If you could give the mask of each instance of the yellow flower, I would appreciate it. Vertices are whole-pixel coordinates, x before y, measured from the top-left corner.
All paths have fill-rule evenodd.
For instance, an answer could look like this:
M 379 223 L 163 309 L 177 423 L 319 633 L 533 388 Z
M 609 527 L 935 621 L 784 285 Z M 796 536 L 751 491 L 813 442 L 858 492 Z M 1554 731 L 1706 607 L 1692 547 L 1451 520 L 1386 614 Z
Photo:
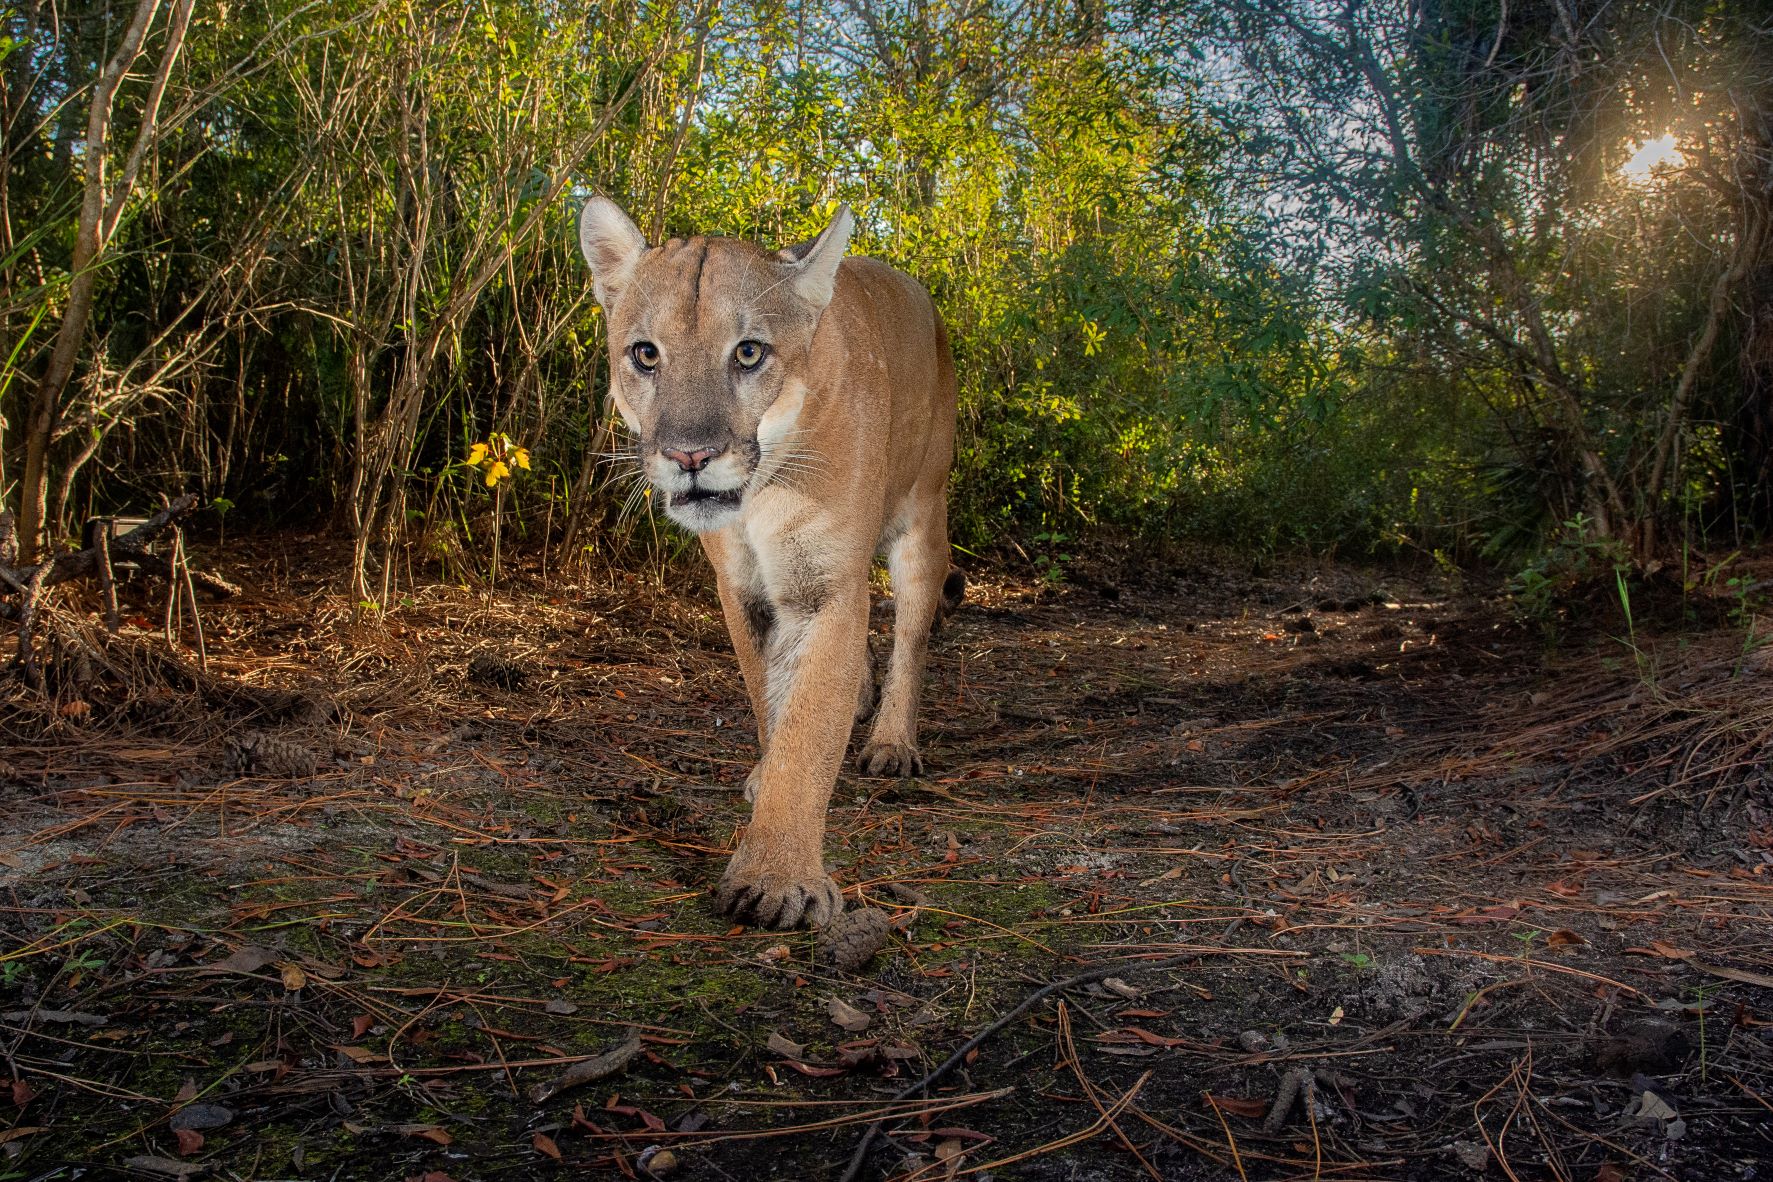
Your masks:
M 496 460 L 486 467 L 485 484 L 489 487 L 496 485 L 500 480 L 510 476 L 510 468 L 502 461 Z
M 528 450 L 520 447 L 514 449 L 511 454 L 517 467 L 527 471 L 531 469 L 531 465 Z
M 479 466 L 486 458 L 489 449 L 487 443 L 482 442 L 473 444 L 470 454 L 464 462 L 470 466 Z

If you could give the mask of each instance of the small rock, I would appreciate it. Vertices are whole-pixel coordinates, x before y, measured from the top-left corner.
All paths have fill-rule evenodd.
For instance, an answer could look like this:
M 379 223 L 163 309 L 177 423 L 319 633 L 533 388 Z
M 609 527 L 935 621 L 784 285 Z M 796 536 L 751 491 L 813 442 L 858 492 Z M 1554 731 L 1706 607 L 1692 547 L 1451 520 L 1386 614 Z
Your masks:
M 1457 1140 L 1451 1143 L 1451 1151 L 1467 1169 L 1481 1173 L 1486 1169 L 1490 1159 L 1490 1148 L 1484 1143 L 1465 1140 Z
M 650 1176 L 663 1177 L 675 1171 L 679 1165 L 679 1160 L 673 1150 L 657 1147 L 648 1147 L 637 1160 L 637 1165 Z
M 577 1013 L 579 1009 L 577 1005 L 563 999 L 556 998 L 547 1000 L 544 1007 L 546 1013 L 557 1015 L 571 1015 Z
M 224 1127 L 232 1122 L 235 1113 L 223 1105 L 211 1103 L 192 1103 L 178 1110 L 170 1117 L 169 1125 L 174 1131 L 181 1130 L 205 1131 Z

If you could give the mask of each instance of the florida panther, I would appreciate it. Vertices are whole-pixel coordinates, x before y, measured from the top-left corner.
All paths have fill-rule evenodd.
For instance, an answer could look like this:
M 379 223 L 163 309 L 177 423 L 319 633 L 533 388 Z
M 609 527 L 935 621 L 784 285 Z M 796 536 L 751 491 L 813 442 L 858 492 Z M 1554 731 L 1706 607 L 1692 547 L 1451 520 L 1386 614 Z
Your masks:
M 597 196 L 581 213 L 580 242 L 608 320 L 612 399 L 637 442 L 638 459 L 665 513 L 699 535 L 716 573 L 722 609 L 757 718 L 761 756 L 747 786 L 753 816 L 714 898 L 733 918 L 775 928 L 823 924 L 842 912 L 842 897 L 822 863 L 825 814 L 852 727 L 874 701 L 867 642 L 871 562 L 884 552 L 894 593 L 894 644 L 873 726 L 857 762 L 864 775 L 920 775 L 916 722 L 929 633 L 945 597 L 957 601 L 965 582 L 949 566 L 946 491 L 955 438 L 957 383 L 947 335 L 928 293 L 913 279 L 877 260 L 844 256 L 854 224 L 847 206 L 811 241 L 776 252 L 742 240 L 697 236 L 652 246 L 615 203 Z

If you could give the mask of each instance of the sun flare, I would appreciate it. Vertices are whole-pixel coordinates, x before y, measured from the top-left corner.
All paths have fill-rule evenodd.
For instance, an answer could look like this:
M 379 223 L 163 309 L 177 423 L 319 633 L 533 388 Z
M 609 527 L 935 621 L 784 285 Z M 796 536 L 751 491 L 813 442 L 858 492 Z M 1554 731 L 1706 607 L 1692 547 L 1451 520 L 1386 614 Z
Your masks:
M 1674 135 L 1669 133 L 1646 141 L 1634 149 L 1632 154 L 1620 171 L 1629 181 L 1640 182 L 1647 181 L 1658 167 L 1678 168 L 1685 164 L 1685 156 L 1677 147 Z

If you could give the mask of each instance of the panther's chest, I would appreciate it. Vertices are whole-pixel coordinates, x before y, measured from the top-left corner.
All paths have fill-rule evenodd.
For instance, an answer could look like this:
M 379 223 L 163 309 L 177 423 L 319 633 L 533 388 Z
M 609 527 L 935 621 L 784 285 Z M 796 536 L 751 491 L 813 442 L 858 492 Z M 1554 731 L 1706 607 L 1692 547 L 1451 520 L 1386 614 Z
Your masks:
M 780 608 L 798 607 L 815 611 L 842 582 L 865 581 L 878 521 L 862 527 L 867 537 L 858 536 L 857 523 L 843 508 L 794 490 L 772 487 L 748 498 L 738 520 L 720 532 L 719 542 L 708 549 L 723 579 L 749 600 L 767 602 Z

